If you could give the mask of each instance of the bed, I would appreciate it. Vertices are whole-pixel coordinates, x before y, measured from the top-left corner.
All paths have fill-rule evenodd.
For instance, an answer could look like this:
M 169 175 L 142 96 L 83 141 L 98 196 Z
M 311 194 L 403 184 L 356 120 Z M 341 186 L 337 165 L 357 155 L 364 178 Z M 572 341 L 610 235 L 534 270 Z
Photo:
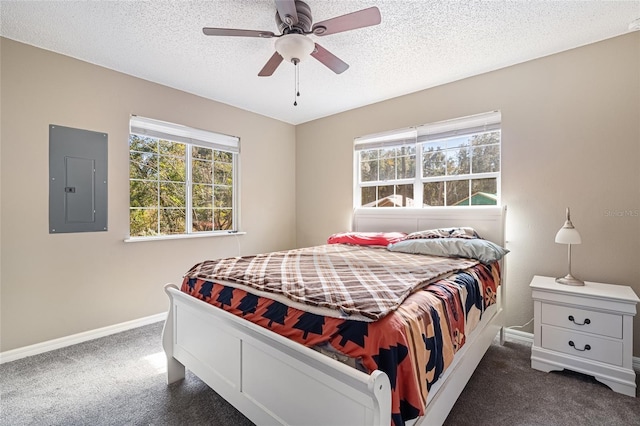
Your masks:
M 504 301 L 505 293 L 504 265 L 494 267 L 502 272 L 501 285 L 497 288 L 495 302 L 487 305 L 473 332 L 465 336 L 466 340 L 445 370 L 437 372 L 438 380 L 429 388 L 423 415 L 414 420 L 398 420 L 397 409 L 398 402 L 395 375 L 376 369 L 359 369 L 340 361 L 337 357 L 301 344 L 255 323 L 190 295 L 172 284 L 164 286 L 171 303 L 163 334 L 163 345 L 167 359 L 167 378 L 169 384 L 184 378 L 186 367 L 256 424 L 381 425 L 398 424 L 442 424 L 487 349 L 498 333 L 503 342 Z M 484 238 L 504 247 L 504 230 L 505 208 L 497 207 L 453 209 L 359 209 L 354 213 L 353 230 L 359 232 L 410 232 L 449 227 L 471 227 Z M 182 290 L 188 290 L 189 281 L 185 281 Z

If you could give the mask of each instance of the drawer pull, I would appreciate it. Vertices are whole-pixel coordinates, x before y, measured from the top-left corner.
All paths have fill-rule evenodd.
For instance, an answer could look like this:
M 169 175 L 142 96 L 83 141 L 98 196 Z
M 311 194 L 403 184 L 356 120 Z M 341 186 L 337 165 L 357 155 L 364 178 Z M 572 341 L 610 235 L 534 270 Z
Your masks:
M 581 351 L 586 351 L 591 349 L 591 346 L 588 344 L 587 343 L 584 347 L 584 349 L 577 349 L 579 348 L 575 347 L 575 343 L 573 341 L 569 341 L 568 344 L 576 350 Z
M 578 325 L 587 325 L 591 323 L 590 319 L 588 318 L 585 319 L 583 323 L 577 323 L 573 315 L 569 315 L 568 318 L 571 321 L 575 324 Z

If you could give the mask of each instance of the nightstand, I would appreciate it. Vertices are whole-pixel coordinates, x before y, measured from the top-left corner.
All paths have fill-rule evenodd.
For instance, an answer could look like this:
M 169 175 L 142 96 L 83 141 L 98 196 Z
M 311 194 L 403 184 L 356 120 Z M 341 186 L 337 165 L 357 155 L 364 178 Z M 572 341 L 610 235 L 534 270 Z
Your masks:
M 633 318 L 636 313 L 636 305 L 640 300 L 631 288 L 626 286 L 587 282 L 582 286 L 569 286 L 556 283 L 553 277 L 535 276 L 530 285 L 534 302 L 534 343 L 532 347 L 531 362 L 532 368 L 546 372 L 567 369 L 593 376 L 616 392 L 635 397 L 636 393 L 635 373 L 632 366 L 633 326 Z

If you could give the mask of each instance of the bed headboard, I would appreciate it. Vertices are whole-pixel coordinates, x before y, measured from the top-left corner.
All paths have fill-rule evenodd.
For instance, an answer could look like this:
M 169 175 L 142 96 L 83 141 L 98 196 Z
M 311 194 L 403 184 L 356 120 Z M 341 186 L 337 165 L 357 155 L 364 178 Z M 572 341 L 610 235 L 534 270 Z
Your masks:
M 398 231 L 407 233 L 429 229 L 449 227 L 467 226 L 475 229 L 482 238 L 489 240 L 504 247 L 505 243 L 504 231 L 505 227 L 506 207 L 488 206 L 480 206 L 476 207 L 455 207 L 443 208 L 435 207 L 414 209 L 398 208 L 359 208 L 354 210 L 353 221 L 353 230 L 363 232 L 387 232 Z

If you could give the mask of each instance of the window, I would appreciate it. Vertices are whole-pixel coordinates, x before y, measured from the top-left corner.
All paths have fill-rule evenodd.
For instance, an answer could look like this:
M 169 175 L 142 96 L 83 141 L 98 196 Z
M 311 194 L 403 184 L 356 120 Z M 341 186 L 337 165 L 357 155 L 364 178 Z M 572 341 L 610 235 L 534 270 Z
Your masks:
M 238 213 L 236 205 L 238 180 L 236 174 L 239 151 L 239 142 L 238 138 L 141 117 L 133 116 L 130 123 L 129 149 L 130 155 L 129 169 L 130 189 L 130 237 L 148 237 L 186 234 L 227 232 L 236 230 Z
M 413 207 L 499 205 L 501 143 L 500 112 L 483 114 L 359 138 L 355 139 L 355 180 L 354 203 L 356 207 Z

